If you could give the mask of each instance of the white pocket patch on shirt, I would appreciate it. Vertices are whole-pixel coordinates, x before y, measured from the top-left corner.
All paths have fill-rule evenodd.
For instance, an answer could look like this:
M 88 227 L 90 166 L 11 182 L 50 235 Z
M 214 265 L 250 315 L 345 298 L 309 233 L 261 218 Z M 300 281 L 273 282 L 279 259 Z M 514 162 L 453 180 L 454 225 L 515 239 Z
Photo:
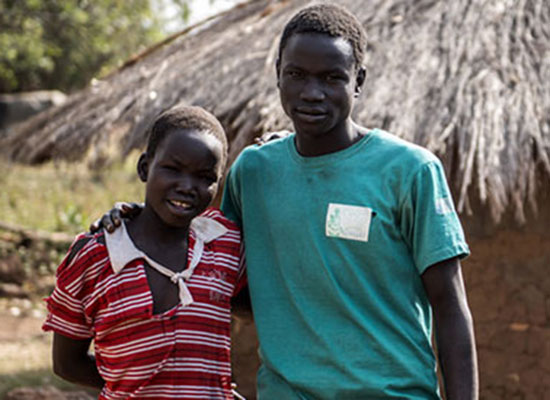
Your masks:
M 368 242 L 369 231 L 372 215 L 372 209 L 367 207 L 355 206 L 333 203 L 329 203 L 326 219 L 326 236 Z

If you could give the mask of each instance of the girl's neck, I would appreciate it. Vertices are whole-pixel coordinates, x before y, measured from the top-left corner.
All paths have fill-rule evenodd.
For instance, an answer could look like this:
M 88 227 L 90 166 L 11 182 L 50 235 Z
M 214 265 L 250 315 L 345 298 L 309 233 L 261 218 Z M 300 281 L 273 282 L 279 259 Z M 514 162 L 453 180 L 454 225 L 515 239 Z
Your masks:
M 152 250 L 160 246 L 174 248 L 186 248 L 189 231 L 189 225 L 185 226 L 175 227 L 170 226 L 165 223 L 151 210 L 146 207 L 137 217 L 127 223 L 128 232 L 137 246 L 145 251 L 149 248 Z

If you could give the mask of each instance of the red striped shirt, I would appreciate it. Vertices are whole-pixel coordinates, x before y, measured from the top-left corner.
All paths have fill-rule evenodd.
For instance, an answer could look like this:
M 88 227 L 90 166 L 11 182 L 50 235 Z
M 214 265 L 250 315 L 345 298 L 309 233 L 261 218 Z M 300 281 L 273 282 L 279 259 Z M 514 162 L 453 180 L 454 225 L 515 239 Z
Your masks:
M 244 271 L 241 260 L 241 235 L 236 225 L 225 218 L 219 210 L 209 209 L 201 215 L 220 223 L 228 229 L 226 233 L 206 244 L 198 265 L 186 285 L 193 298 L 193 304 L 184 306 L 180 303 L 166 312 L 153 315 L 153 299 L 148 283 L 143 259 L 133 259 L 116 274 L 111 265 L 103 232 L 92 235 L 84 234 L 77 237 L 57 271 L 55 288 L 51 296 L 46 299 L 49 313 L 43 328 L 74 339 L 93 339 L 97 366 L 106 383 L 98 399 L 152 398 L 157 399 L 231 399 L 230 342 L 230 300 Z M 192 257 L 196 236 L 192 228 L 189 235 L 189 263 Z

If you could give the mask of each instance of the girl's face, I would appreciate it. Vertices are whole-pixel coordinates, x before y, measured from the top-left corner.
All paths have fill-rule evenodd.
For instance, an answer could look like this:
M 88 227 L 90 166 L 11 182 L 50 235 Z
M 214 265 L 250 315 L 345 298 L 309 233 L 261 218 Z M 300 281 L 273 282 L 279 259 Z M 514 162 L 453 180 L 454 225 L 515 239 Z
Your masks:
M 138 163 L 138 172 L 142 180 L 146 182 L 145 208 L 150 207 L 155 214 L 166 224 L 172 227 L 187 227 L 192 219 L 204 211 L 212 201 L 217 191 L 222 172 L 222 145 L 218 139 L 208 133 L 190 129 L 179 129 L 168 133 L 158 146 L 152 159 L 144 153 Z

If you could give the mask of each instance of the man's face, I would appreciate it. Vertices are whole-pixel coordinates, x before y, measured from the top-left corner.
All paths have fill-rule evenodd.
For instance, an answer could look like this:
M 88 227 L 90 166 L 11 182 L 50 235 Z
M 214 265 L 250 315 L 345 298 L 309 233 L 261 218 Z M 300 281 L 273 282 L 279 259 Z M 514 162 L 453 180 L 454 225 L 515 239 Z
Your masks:
M 308 140 L 328 136 L 333 139 L 337 140 L 347 133 L 346 128 L 350 119 L 354 96 L 362 83 L 362 78 L 358 78 L 358 69 L 355 64 L 352 46 L 344 39 L 316 33 L 302 33 L 292 35 L 288 40 L 281 54 L 277 69 L 281 103 L 285 112 L 291 119 L 298 136 Z
M 212 135 L 194 130 L 186 130 L 180 129 L 168 133 L 159 145 L 151 159 L 145 155 L 141 157 L 138 169 L 141 178 L 146 181 L 146 208 L 150 207 L 155 214 L 166 224 L 173 227 L 185 227 L 189 225 L 191 219 L 203 212 L 215 196 L 221 175 L 222 145 L 219 140 Z

